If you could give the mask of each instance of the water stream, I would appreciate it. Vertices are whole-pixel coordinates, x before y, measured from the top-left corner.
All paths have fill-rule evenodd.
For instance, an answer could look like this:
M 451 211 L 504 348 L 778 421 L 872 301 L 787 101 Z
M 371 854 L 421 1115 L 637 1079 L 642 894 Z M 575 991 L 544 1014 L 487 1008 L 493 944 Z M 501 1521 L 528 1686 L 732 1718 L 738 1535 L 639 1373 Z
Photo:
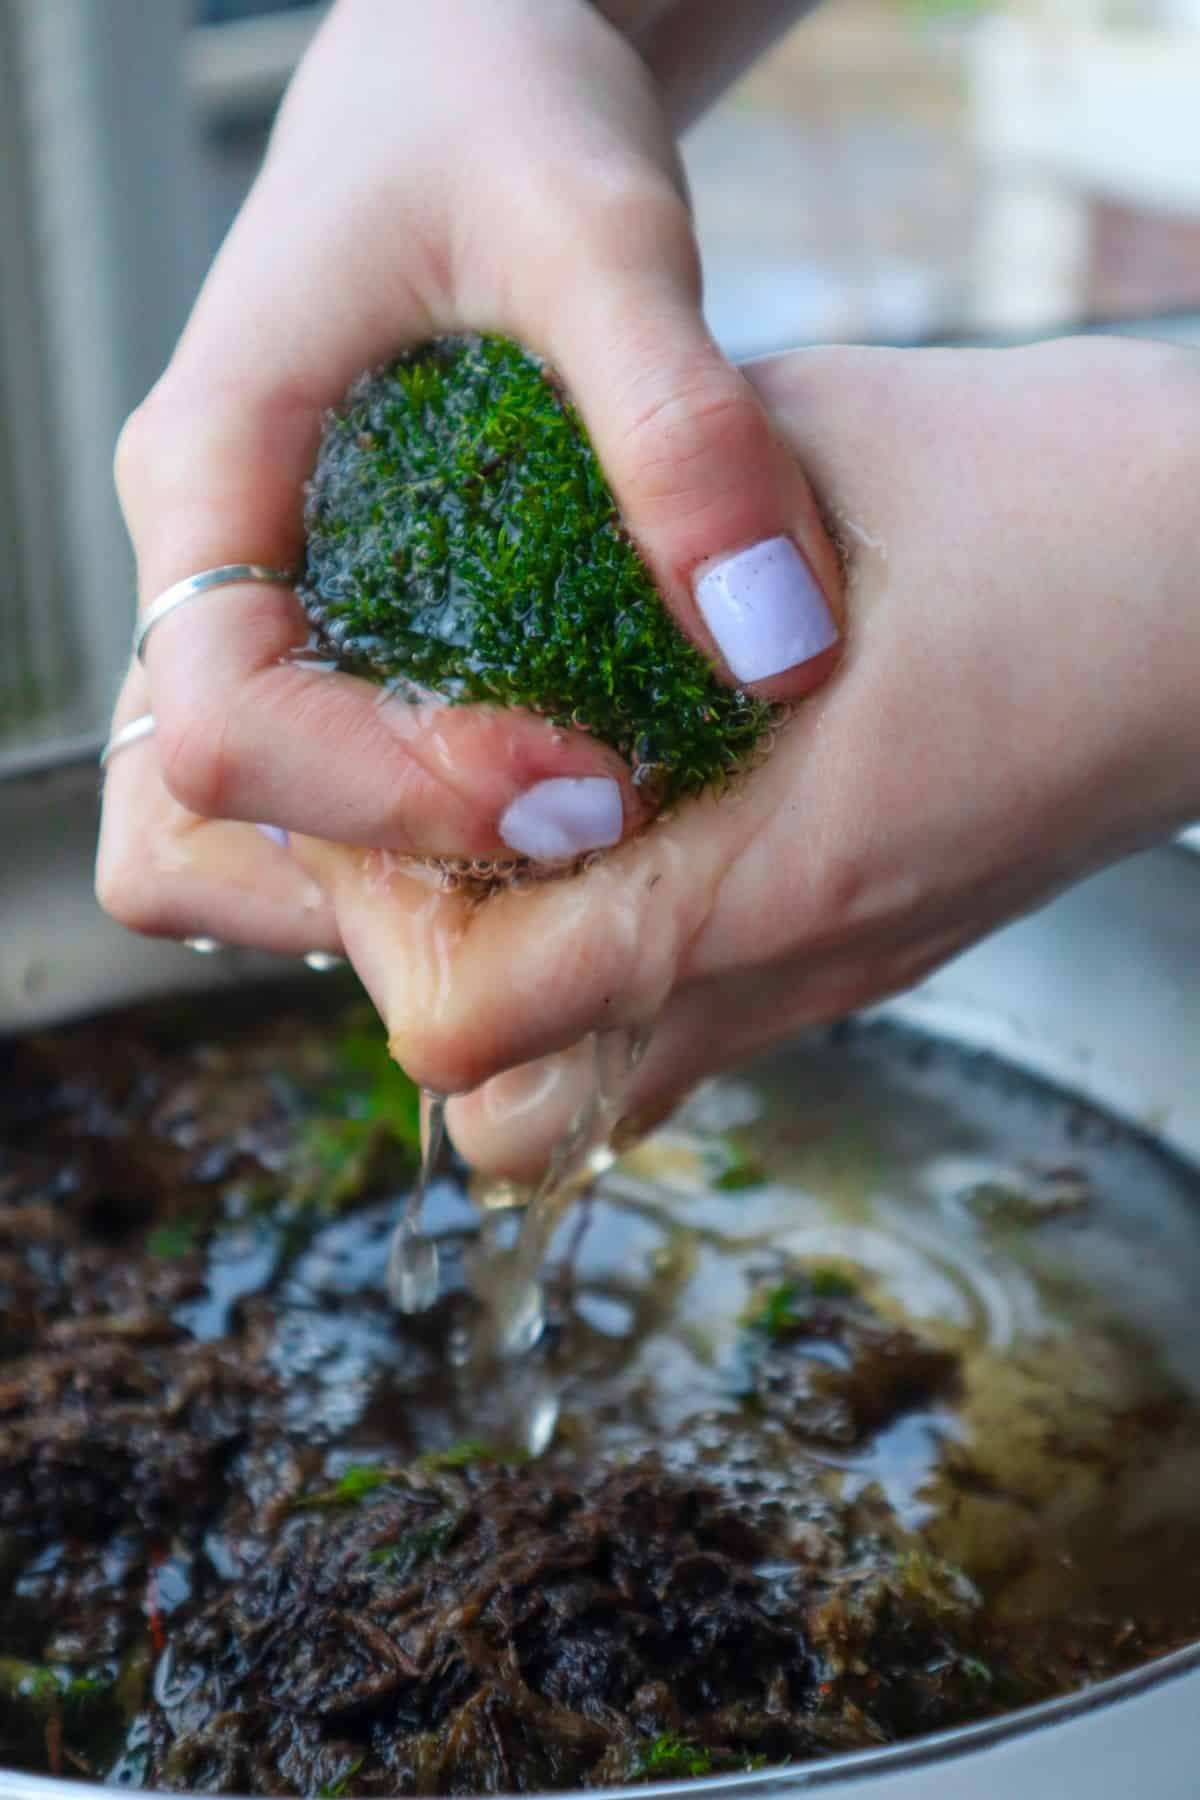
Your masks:
M 421 1098 L 422 1160 L 419 1173 L 406 1200 L 389 1245 L 386 1278 L 387 1292 L 397 1309 L 408 1316 L 426 1311 L 437 1301 L 440 1285 L 440 1257 L 436 1239 L 424 1232 L 423 1219 L 426 1198 L 444 1142 L 446 1096 L 424 1089 Z
M 479 1363 L 518 1356 L 536 1346 L 547 1324 L 543 1270 L 552 1239 L 568 1208 L 614 1163 L 611 1136 L 621 1116 L 629 1084 L 650 1039 L 650 1028 L 619 1027 L 590 1034 L 591 1069 L 585 1092 L 551 1153 L 545 1172 L 522 1207 L 515 1239 L 510 1230 L 512 1189 L 506 1189 L 504 1207 L 485 1208 L 480 1240 L 465 1262 L 469 1284 L 483 1311 L 464 1362 Z M 422 1167 L 393 1232 L 388 1258 L 387 1287 L 394 1306 L 407 1315 L 427 1310 L 438 1298 L 440 1271 L 437 1243 L 423 1228 L 425 1201 L 445 1138 L 445 1097 L 427 1092 L 422 1097 Z

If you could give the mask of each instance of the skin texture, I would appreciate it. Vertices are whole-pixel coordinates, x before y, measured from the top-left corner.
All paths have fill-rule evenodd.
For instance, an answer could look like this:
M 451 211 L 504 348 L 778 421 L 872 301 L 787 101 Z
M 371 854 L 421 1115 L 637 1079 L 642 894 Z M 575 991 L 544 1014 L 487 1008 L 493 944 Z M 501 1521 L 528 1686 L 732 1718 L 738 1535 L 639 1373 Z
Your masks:
M 901 989 L 978 936 L 1084 874 L 1200 814 L 1200 519 L 1193 504 L 1200 458 L 1200 363 L 1192 351 L 1099 339 L 1007 351 L 811 350 L 752 366 L 749 374 L 845 547 L 852 628 L 838 676 L 795 713 L 767 763 L 730 798 L 690 803 L 577 879 L 471 908 L 423 883 L 386 855 L 294 839 L 292 860 L 247 831 L 244 852 L 299 883 L 311 876 L 325 898 L 303 919 L 349 949 L 385 1016 L 400 1060 L 424 1084 L 460 1091 L 541 1058 L 451 1108 L 458 1143 L 484 1166 L 527 1174 L 579 1090 L 583 1056 L 557 1057 L 585 1031 L 663 1014 L 628 1101 L 641 1123 L 662 1112 L 696 1079 L 796 1028 Z M 110 780 L 153 793 L 159 832 L 200 845 L 208 829 L 179 810 L 162 789 L 151 746 L 139 747 L 115 762 Z M 191 925 L 180 885 L 173 929 Z M 282 910 L 295 926 L 300 887 Z M 161 929 L 153 909 L 135 923 Z

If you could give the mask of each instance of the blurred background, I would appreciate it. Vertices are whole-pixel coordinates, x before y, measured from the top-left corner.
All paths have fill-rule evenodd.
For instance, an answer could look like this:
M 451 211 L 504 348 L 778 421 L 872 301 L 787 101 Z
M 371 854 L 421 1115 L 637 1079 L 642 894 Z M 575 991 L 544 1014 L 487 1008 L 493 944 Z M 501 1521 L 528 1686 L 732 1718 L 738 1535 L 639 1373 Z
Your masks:
M 1110 325 L 1200 342 L 1200 0 L 828 0 L 690 135 L 686 149 L 706 258 L 710 319 L 721 341 L 737 356 L 822 339 L 917 343 L 1018 338 Z M 0 0 L 0 762 L 47 739 L 101 732 L 126 658 L 133 610 L 131 561 L 111 489 L 111 452 L 121 421 L 162 369 L 204 271 L 254 174 L 282 89 L 324 9 L 292 0 Z

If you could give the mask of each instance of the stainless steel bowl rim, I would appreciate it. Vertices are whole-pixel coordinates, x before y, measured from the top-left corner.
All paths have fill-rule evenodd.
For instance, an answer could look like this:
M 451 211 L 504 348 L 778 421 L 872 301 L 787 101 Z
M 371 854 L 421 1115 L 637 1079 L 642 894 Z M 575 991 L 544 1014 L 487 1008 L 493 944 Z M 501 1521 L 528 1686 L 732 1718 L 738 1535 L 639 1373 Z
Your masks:
M 606 1800 L 655 1800 L 659 1796 L 720 1794 L 743 1795 L 810 1791 L 844 1784 L 851 1779 L 872 1784 L 865 1789 L 870 1800 L 876 1779 L 954 1759 L 967 1759 L 1003 1742 L 1056 1726 L 1101 1708 L 1110 1709 L 1149 1690 L 1200 1670 L 1200 1643 L 1158 1659 L 1128 1673 L 1071 1694 L 989 1720 L 891 1746 L 825 1758 L 809 1764 L 789 1764 L 753 1772 L 587 1791 L 604 1795 Z M 81 1782 L 0 1769 L 0 1800 L 80 1800 Z M 528 1800 L 566 1800 L 562 1792 L 530 1796 Z M 161 1800 L 204 1800 L 175 1792 Z M 155 1790 L 140 1790 L 158 1800 Z

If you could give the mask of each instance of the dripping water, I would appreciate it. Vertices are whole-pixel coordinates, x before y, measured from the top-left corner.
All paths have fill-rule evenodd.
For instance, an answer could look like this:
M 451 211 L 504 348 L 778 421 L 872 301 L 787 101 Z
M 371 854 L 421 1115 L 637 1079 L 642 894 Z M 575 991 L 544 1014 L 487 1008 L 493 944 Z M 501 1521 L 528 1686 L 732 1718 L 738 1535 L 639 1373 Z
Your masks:
M 451 1360 L 463 1366 L 498 1357 L 511 1358 L 535 1347 L 546 1327 L 546 1305 L 542 1274 L 551 1242 L 565 1213 L 616 1160 L 610 1143 L 632 1077 L 649 1041 L 650 1029 L 616 1028 L 590 1034 L 591 1069 L 587 1090 L 552 1153 L 545 1172 L 524 1206 L 513 1205 L 521 1196 L 506 1188 L 503 1206 L 486 1206 L 479 1242 L 468 1259 L 468 1278 L 484 1313 L 475 1332 Z M 434 1306 L 440 1291 L 440 1260 L 437 1242 L 422 1228 L 425 1203 L 445 1139 L 446 1096 L 425 1089 L 421 1100 L 423 1154 L 420 1170 L 393 1231 L 387 1262 L 387 1290 L 394 1307 L 408 1316 Z M 549 1434 L 547 1397 L 542 1395 L 530 1414 L 530 1430 L 543 1439 Z M 515 1238 L 511 1228 L 514 1215 L 520 1218 Z
M 610 1139 L 621 1115 L 630 1080 L 649 1044 L 650 1028 L 621 1027 L 590 1033 L 591 1069 L 586 1091 L 552 1153 L 545 1172 L 526 1204 L 514 1242 L 506 1249 L 499 1242 L 496 1227 L 485 1233 L 476 1254 L 468 1262 L 468 1279 L 485 1312 L 475 1343 L 477 1358 L 514 1357 L 535 1347 L 546 1327 L 546 1306 L 542 1272 L 553 1237 L 566 1212 L 615 1161 Z M 503 1213 L 496 1212 L 493 1221 L 503 1221 Z
M 406 1316 L 426 1311 L 436 1303 L 440 1287 L 440 1258 L 437 1241 L 424 1231 L 422 1221 L 428 1189 L 435 1173 L 444 1140 L 446 1095 L 423 1089 L 421 1099 L 422 1158 L 419 1173 L 405 1201 L 390 1242 L 386 1275 L 387 1292 L 394 1306 Z
M 589 1035 L 592 1067 L 588 1089 L 552 1152 L 545 1171 L 521 1213 L 516 1239 L 501 1240 L 513 1213 L 508 1201 L 485 1212 L 476 1252 L 468 1258 L 468 1277 L 484 1314 L 474 1334 L 457 1333 L 450 1360 L 464 1369 L 495 1358 L 511 1359 L 535 1347 L 546 1329 L 546 1304 L 541 1274 L 555 1233 L 566 1212 L 616 1160 L 610 1143 L 631 1079 L 645 1051 L 652 1026 L 602 1030 Z M 437 1241 L 423 1229 L 425 1205 L 445 1139 L 446 1095 L 423 1089 L 421 1101 L 422 1156 L 420 1170 L 391 1234 L 385 1284 L 392 1304 L 406 1316 L 432 1309 L 441 1292 L 441 1261 Z M 425 870 L 443 890 L 474 885 L 481 896 L 501 886 L 516 891 L 532 884 L 524 859 L 495 860 L 431 859 Z M 377 703 L 383 707 L 400 700 L 414 727 L 430 725 L 432 714 L 452 697 L 398 674 L 382 686 Z M 541 1382 L 525 1409 L 529 1448 L 536 1454 L 550 1441 L 557 1415 L 557 1399 Z M 315 672 L 332 673 L 340 667 L 336 647 L 314 632 L 280 660 Z M 659 770 L 651 765 L 635 770 L 636 784 L 657 779 Z M 561 872 L 570 874 L 594 861 L 590 855 Z

